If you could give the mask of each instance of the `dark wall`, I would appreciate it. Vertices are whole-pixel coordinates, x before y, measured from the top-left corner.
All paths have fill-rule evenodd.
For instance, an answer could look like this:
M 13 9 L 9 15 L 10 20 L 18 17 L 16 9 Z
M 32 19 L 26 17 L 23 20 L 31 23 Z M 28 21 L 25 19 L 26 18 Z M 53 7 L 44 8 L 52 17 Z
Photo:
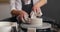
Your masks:
M 60 0 L 48 0 L 46 5 L 42 7 L 42 11 L 45 16 L 56 20 L 57 24 L 58 23 L 60 22 Z

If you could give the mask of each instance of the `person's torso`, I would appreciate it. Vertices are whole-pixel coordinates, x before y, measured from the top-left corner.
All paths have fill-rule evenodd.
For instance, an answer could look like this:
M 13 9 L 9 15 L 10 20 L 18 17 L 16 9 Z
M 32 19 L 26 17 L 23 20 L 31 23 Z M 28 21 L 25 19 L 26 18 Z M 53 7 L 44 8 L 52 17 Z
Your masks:
M 21 6 L 22 8 L 22 5 L 21 0 L 15 0 L 16 5 L 14 5 L 18 8 L 16 9 L 20 9 Z M 39 1 L 41 0 L 31 0 L 33 1 L 33 5 Z
M 25 0 L 16 0 L 16 3 L 15 1 L 17 9 L 20 9 L 21 5 L 23 10 L 25 10 L 29 15 L 31 11 L 33 5 L 39 1 L 39 0 L 29 0 L 27 3 L 23 2 Z M 30 3 L 28 2 L 30 1 Z M 28 5 L 25 5 L 26 4 Z

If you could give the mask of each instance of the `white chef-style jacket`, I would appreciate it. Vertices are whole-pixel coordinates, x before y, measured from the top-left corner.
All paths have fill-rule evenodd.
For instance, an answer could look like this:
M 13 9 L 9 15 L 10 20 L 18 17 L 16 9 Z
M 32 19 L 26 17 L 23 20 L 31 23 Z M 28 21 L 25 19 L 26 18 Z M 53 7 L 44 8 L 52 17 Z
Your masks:
M 11 8 L 11 10 L 15 9 L 20 10 L 22 10 L 22 4 L 21 0 L 11 0 L 10 2 Z M 33 0 L 33 5 L 35 5 L 35 3 L 36 3 L 41 0 Z M 28 1 L 29 2 L 25 4 L 27 4 L 31 3 Z M 41 10 L 40 13 L 41 14 L 42 14 Z
M 10 2 L 11 8 L 11 10 L 15 9 L 20 10 L 22 9 L 22 4 L 21 0 L 11 0 Z M 33 0 L 33 4 L 37 3 L 37 2 L 41 0 Z M 28 3 L 25 4 L 29 4 L 29 0 Z
M 11 8 L 11 10 L 15 9 L 20 10 L 22 9 L 22 4 L 21 0 L 11 0 L 10 2 Z M 37 2 L 41 0 L 33 0 L 33 4 L 37 3 Z M 29 4 L 29 0 L 28 3 L 25 4 Z

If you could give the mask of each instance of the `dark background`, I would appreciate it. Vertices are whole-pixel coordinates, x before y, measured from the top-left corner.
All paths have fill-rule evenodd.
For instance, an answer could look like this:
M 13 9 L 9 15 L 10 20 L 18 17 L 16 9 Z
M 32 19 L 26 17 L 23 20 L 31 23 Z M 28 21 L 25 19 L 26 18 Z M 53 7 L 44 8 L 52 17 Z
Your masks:
M 47 0 L 47 4 L 42 7 L 42 9 L 43 15 L 52 19 L 55 19 L 55 22 L 59 24 L 60 24 L 60 0 Z

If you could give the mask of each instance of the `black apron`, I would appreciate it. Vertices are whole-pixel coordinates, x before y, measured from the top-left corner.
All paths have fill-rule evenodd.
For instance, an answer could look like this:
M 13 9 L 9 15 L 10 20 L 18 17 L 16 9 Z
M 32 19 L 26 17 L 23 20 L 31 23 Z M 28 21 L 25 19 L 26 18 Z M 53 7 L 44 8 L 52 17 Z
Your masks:
M 26 5 L 24 4 L 23 0 L 21 0 L 22 4 L 22 10 L 26 11 L 29 15 L 32 10 L 33 2 L 33 0 L 31 0 L 31 3 Z

